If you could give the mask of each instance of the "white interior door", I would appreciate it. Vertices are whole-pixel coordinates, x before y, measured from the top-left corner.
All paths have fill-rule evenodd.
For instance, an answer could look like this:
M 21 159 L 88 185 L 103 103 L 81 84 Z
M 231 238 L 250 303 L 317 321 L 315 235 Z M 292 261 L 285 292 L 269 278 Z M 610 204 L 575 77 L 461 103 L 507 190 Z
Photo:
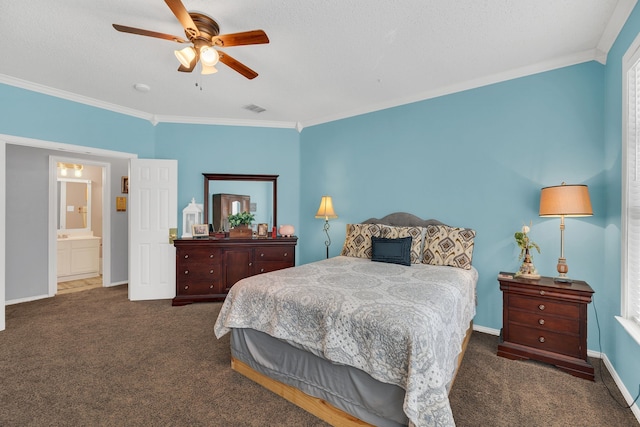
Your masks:
M 169 229 L 177 227 L 177 160 L 130 159 L 129 176 L 129 284 L 128 291 L 130 300 L 166 299 L 175 297 L 175 248 L 169 241 Z

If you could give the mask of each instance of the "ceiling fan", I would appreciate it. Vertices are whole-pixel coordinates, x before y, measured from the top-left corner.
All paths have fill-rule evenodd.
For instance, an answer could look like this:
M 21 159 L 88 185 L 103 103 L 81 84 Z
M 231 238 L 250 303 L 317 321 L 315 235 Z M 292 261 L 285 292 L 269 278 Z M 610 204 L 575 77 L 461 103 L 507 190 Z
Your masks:
M 263 30 L 255 30 L 244 32 L 220 35 L 218 22 L 201 13 L 187 11 L 181 0 L 164 0 L 183 27 L 188 40 L 172 35 L 115 24 L 112 25 L 117 31 L 163 39 L 181 43 L 191 43 L 192 45 L 174 52 L 181 64 L 177 71 L 186 72 L 192 72 L 199 60 L 202 66 L 202 74 L 211 74 L 219 71 L 214 67 L 219 61 L 223 63 L 249 79 L 257 77 L 258 73 L 248 67 L 222 51 L 215 49 L 217 47 L 226 47 L 269 43 L 269 39 Z

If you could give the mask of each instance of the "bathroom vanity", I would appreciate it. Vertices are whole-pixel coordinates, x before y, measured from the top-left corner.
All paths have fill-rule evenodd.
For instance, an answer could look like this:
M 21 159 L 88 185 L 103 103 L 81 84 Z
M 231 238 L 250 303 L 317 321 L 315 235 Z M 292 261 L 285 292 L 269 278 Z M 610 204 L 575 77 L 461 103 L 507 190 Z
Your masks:
M 73 280 L 83 279 L 100 276 L 100 237 L 79 235 L 75 236 L 71 235 L 66 237 L 59 237 L 57 240 L 57 282 L 63 282 Z

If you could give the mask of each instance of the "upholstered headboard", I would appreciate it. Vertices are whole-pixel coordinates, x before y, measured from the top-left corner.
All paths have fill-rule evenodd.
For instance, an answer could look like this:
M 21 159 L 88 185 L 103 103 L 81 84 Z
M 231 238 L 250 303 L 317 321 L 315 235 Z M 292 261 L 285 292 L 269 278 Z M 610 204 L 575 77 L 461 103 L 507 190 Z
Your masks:
M 447 225 L 435 219 L 430 219 L 424 220 L 412 214 L 403 212 L 396 212 L 379 219 L 377 218 L 371 218 L 361 223 L 368 224 L 382 224 L 392 226 L 412 226 L 425 227 L 429 225 Z

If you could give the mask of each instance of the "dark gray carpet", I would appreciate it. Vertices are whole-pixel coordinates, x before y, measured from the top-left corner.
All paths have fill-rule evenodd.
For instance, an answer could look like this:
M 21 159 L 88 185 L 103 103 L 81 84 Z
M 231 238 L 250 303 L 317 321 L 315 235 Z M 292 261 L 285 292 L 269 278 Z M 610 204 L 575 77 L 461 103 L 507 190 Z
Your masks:
M 326 424 L 229 369 L 229 335 L 218 341 L 211 330 L 221 304 L 196 304 L 173 308 L 168 301 L 128 302 L 126 285 L 113 288 L 100 288 L 7 307 L 7 329 L 0 334 L 0 426 L 322 426 Z M 638 426 L 630 410 L 619 408 L 599 380 L 595 383 L 572 377 L 544 364 L 511 361 L 496 356 L 497 337 L 475 332 L 451 394 L 452 409 L 458 426 Z M 616 392 L 618 401 L 624 401 L 607 373 L 607 381 Z

